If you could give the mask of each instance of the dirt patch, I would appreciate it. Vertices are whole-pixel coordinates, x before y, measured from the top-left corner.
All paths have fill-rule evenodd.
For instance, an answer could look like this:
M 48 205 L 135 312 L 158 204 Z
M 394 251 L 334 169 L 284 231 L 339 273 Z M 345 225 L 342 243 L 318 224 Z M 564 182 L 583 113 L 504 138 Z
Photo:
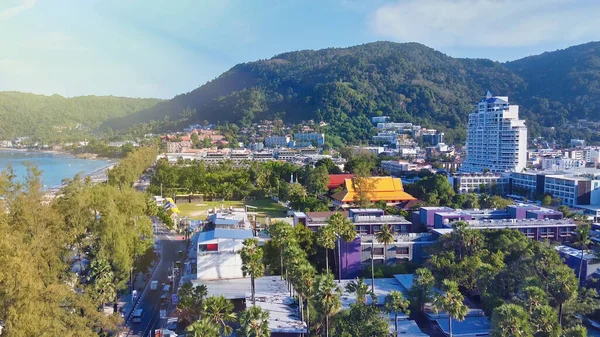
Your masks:
M 195 217 L 199 216 L 206 215 L 206 211 L 192 211 L 194 212 L 190 212 L 189 216 Z
M 198 207 L 207 206 L 207 204 L 195 204 L 194 206 Z

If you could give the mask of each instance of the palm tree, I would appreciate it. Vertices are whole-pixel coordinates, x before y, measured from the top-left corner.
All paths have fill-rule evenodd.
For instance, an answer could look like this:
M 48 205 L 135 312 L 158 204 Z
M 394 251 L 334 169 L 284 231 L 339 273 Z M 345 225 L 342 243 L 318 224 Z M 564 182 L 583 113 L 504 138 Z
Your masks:
M 363 278 L 357 278 L 346 285 L 346 290 L 351 293 L 356 293 L 356 302 L 360 304 L 366 304 L 367 297 L 365 296 L 370 295 L 374 305 L 377 299 L 373 291 L 370 291 L 368 285 L 365 284 Z
M 386 259 L 387 247 L 390 244 L 394 243 L 395 241 L 393 234 L 393 230 L 391 226 L 388 224 L 384 224 L 379 232 L 376 233 L 375 236 L 378 242 L 384 244 L 384 263 L 386 263 Z
M 315 287 L 315 298 L 316 300 L 315 305 L 320 314 L 325 317 L 326 329 L 326 337 L 329 337 L 329 318 L 337 313 L 341 308 L 341 303 L 340 299 L 341 293 L 341 289 L 336 285 L 332 276 L 330 275 L 319 275 L 316 280 Z
M 221 334 L 217 325 L 214 325 L 209 319 L 205 318 L 204 319 L 197 321 L 193 323 L 187 327 L 186 331 L 192 334 L 185 334 L 194 337 L 221 337 Z
M 341 212 L 335 212 L 327 221 L 327 225 L 337 238 L 338 242 L 338 265 L 339 267 L 338 282 L 341 282 L 342 271 L 341 264 L 341 244 L 340 240 L 343 239 L 346 243 L 346 249 L 347 247 L 347 243 L 352 240 L 356 237 L 356 231 L 353 223 L 346 217 Z M 347 262 L 347 253 L 346 255 L 346 264 Z
M 227 324 L 233 322 L 237 321 L 237 317 L 234 311 L 234 307 L 233 303 L 222 296 L 211 296 L 205 299 L 204 304 L 205 315 L 208 320 L 213 324 L 220 326 L 220 330 L 223 335 L 228 336 L 233 333 L 233 328 Z
M 327 226 L 323 226 L 319 228 L 317 239 L 317 244 L 325 249 L 326 263 L 326 273 L 329 274 L 328 251 L 330 249 L 335 249 L 335 241 L 336 237 L 334 232 L 333 232 L 331 227 Z
M 310 306 L 310 301 L 312 300 L 314 293 L 314 287 L 316 272 L 315 268 L 309 263 L 303 263 L 299 268 L 298 286 L 297 288 L 300 296 L 306 299 L 306 311 L 307 335 L 310 335 L 310 314 L 309 310 Z
M 262 249 L 258 246 L 258 239 L 254 238 L 249 238 L 244 240 L 243 247 L 240 252 L 241 257 L 242 261 L 242 272 L 244 277 L 249 275 L 251 278 L 251 298 L 254 306 L 256 304 L 255 297 L 255 278 L 258 277 L 263 276 L 265 268 L 263 262 L 263 253 Z
M 410 303 L 408 300 L 404 299 L 402 293 L 398 291 L 391 291 L 386 297 L 384 307 L 387 313 L 394 313 L 395 331 L 395 335 L 398 336 L 398 312 L 402 312 L 407 315 L 411 314 L 409 310 Z
M 189 322 L 199 320 L 202 316 L 204 308 L 203 302 L 207 294 L 207 287 L 204 285 L 199 285 L 194 287 L 191 282 L 186 282 L 181 288 L 179 292 L 179 296 L 180 300 L 177 306 L 178 311 L 183 313 L 182 316 L 186 318 Z
M 252 306 L 241 313 L 240 318 L 240 329 L 238 330 L 240 337 L 270 337 L 269 320 L 269 312 L 261 308 L 256 306 Z
M 452 320 L 453 318 L 459 321 L 463 321 L 468 313 L 468 307 L 463 303 L 464 297 L 458 289 L 458 286 L 456 282 L 445 279 L 442 281 L 444 293 L 436 295 L 433 299 L 433 309 L 436 314 L 440 311 L 443 311 L 447 313 L 449 318 L 449 336 L 452 337 Z
M 492 325 L 492 335 L 499 337 L 529 337 L 533 336 L 531 330 L 530 317 L 526 310 L 520 306 L 515 304 L 503 304 L 494 310 L 491 321 Z
M 268 231 L 271 238 L 273 242 L 277 244 L 280 248 L 280 267 L 281 279 L 283 279 L 283 249 L 285 242 L 290 239 L 292 228 L 288 223 L 282 222 L 276 222 L 269 226 Z
M 571 269 L 565 265 L 559 265 L 549 270 L 547 279 L 548 281 L 547 287 L 548 293 L 558 306 L 559 323 L 562 327 L 562 317 L 563 305 L 577 293 L 578 287 L 578 283 Z
M 591 243 L 589 236 L 590 230 L 590 225 L 587 223 L 580 223 L 575 230 L 576 236 L 577 234 L 576 244 L 580 246 L 581 250 L 580 264 L 579 268 L 578 277 L 579 284 L 581 285 L 584 253 L 587 248 Z

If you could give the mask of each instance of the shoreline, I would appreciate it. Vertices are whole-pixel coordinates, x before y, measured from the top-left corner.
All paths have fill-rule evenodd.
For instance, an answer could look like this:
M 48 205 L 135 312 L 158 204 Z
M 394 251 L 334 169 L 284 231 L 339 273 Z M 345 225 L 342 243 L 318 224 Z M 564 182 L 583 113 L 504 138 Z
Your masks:
M 4 152 L 35 153 L 39 153 L 60 155 L 71 156 L 75 158 L 81 159 L 92 160 L 100 160 L 112 162 L 118 158 L 100 157 L 96 154 L 90 153 L 82 153 L 76 154 L 71 152 L 58 150 L 31 149 L 29 148 L 12 148 L 0 147 L 0 151 Z

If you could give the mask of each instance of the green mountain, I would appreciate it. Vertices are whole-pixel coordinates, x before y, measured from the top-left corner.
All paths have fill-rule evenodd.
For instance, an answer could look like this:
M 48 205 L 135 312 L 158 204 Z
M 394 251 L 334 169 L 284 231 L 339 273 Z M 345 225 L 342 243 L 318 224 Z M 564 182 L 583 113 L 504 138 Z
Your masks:
M 168 118 L 181 124 L 205 121 L 216 122 L 229 122 L 245 125 L 262 119 L 281 118 L 285 121 L 317 120 L 331 122 L 328 133 L 339 136 L 348 141 L 367 140 L 371 132 L 369 117 L 380 115 L 391 116 L 393 121 L 408 121 L 447 130 L 451 139 L 458 140 L 464 137 L 464 127 L 468 113 L 487 89 L 497 94 L 511 96 L 511 101 L 522 106 L 522 116 L 527 119 L 532 135 L 549 134 L 547 127 L 562 126 L 575 119 L 582 118 L 600 120 L 600 112 L 595 101 L 591 100 L 599 89 L 599 69 L 600 43 L 591 43 L 503 64 L 484 59 L 467 59 L 453 58 L 420 44 L 408 43 L 376 42 L 348 48 L 334 48 L 315 51 L 309 50 L 281 54 L 267 60 L 238 64 L 217 78 L 194 90 L 137 113 L 108 121 L 105 125 L 115 128 L 125 128 L 137 123 Z M 558 129 L 551 135 L 566 139 L 571 131 Z
M 48 96 L 17 92 L 0 92 L 0 139 L 11 139 L 21 136 L 29 136 L 46 141 L 73 138 L 77 139 L 76 135 L 80 135 L 96 129 L 107 120 L 121 117 L 153 107 L 161 101 L 157 99 L 145 99 L 105 96 L 87 96 L 67 98 L 58 95 Z

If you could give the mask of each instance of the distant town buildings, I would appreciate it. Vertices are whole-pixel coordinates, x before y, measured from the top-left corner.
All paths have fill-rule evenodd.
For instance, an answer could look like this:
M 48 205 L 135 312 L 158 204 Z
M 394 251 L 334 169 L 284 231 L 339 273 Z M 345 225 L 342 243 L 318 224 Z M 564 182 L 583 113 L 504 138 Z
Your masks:
M 467 172 L 480 172 L 486 169 L 496 172 L 513 171 L 521 171 L 526 167 L 527 157 L 527 128 L 524 120 L 519 119 L 518 106 L 509 104 L 508 96 L 494 96 L 488 91 L 478 104 L 475 111 L 469 115 L 466 148 L 467 157 L 460 170 Z
M 288 147 L 291 141 L 290 136 L 269 136 L 264 138 L 264 146 L 268 148 Z

